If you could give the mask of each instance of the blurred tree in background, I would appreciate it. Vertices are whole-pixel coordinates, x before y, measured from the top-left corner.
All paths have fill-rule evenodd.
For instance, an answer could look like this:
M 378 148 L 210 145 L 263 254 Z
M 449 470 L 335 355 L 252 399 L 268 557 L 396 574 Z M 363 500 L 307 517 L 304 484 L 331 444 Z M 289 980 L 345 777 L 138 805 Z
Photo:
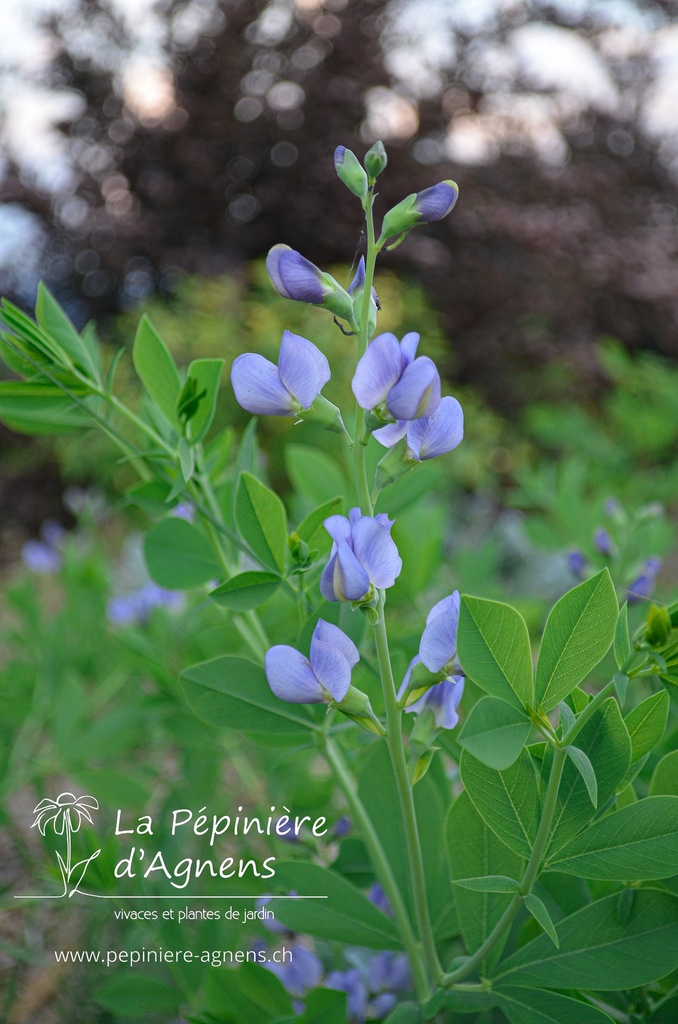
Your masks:
M 573 372 L 559 375 L 553 390 L 591 393 L 602 377 L 591 356 L 591 340 L 611 334 L 627 345 L 678 355 L 678 253 L 675 192 L 677 142 L 660 107 L 671 100 L 659 92 L 664 65 L 678 59 L 673 2 L 658 4 L 496 4 L 479 16 L 465 3 L 293 0 L 169 0 L 156 6 L 156 56 L 127 60 L 135 45 L 133 19 L 102 0 L 75 0 L 48 21 L 53 57 L 46 70 L 51 89 L 76 91 L 81 110 L 61 127 L 74 173 L 68 186 L 49 193 L 15 162 L 7 171 L 1 197 L 36 212 L 48 234 L 43 271 L 80 320 L 135 305 L 156 288 L 170 293 L 182 271 L 210 275 L 232 270 L 282 239 L 319 264 L 335 262 L 357 243 L 361 231 L 354 202 L 334 176 L 330 153 L 339 143 L 361 150 L 379 135 L 388 143 L 392 167 L 383 205 L 433 181 L 453 175 L 463 188 L 456 216 L 392 257 L 393 267 L 421 277 L 453 340 L 456 376 L 479 385 L 498 407 L 511 411 L 545 380 L 541 368 L 558 356 Z

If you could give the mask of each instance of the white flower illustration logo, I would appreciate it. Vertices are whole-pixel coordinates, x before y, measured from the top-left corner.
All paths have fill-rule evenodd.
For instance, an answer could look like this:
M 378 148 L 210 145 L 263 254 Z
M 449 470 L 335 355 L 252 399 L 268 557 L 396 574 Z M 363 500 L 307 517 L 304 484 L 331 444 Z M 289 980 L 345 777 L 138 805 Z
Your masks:
M 46 797 L 38 803 L 34 809 L 35 819 L 31 827 L 37 826 L 43 837 L 46 833 L 47 826 L 51 824 L 56 835 L 66 835 L 66 856 L 65 861 L 57 850 L 56 854 L 64 885 L 64 891 L 58 897 L 72 897 L 83 880 L 86 871 L 90 863 L 99 856 L 102 850 L 98 850 L 85 860 L 72 864 L 72 834 L 79 831 L 83 819 L 93 825 L 91 811 L 99 810 L 99 804 L 95 797 L 87 795 L 77 797 L 69 791 L 61 794 L 54 800 Z M 75 876 L 79 872 L 76 882 L 72 886 L 72 880 Z

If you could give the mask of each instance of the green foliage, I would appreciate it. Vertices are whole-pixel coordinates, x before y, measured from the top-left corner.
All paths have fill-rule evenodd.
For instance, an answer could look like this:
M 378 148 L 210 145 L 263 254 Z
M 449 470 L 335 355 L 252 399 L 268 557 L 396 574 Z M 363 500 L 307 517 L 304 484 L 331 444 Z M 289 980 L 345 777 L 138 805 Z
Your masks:
M 147 392 L 169 424 L 179 430 L 177 404 L 181 390 L 181 382 L 175 362 L 167 346 L 148 318 L 144 315 L 140 321 L 134 341 L 132 354 L 135 368 Z
M 190 589 L 205 583 L 219 573 L 213 549 L 205 537 L 191 524 L 180 518 L 166 518 L 155 524 L 147 533 L 144 544 L 144 557 L 151 578 L 162 587 L 175 590 Z
M 265 566 L 283 573 L 285 568 L 287 541 L 286 516 L 284 507 L 279 497 L 249 473 L 243 473 L 237 485 L 235 501 L 235 518 L 240 533 L 255 557 Z
M 529 857 L 536 835 L 540 813 L 540 801 L 535 770 L 530 754 L 524 749 L 514 764 L 502 771 L 491 769 L 464 750 L 460 764 L 461 776 L 470 799 L 478 812 L 489 828 L 510 850 L 525 858 Z
M 532 724 L 525 714 L 499 698 L 483 697 L 473 708 L 458 738 L 459 744 L 487 766 L 501 771 L 511 766 L 519 756 L 532 730 Z
M 510 606 L 497 602 L 464 597 L 461 606 L 458 635 L 458 653 L 465 673 L 487 692 L 518 708 L 531 707 L 534 700 L 534 689 L 530 642 L 526 624 L 520 615 Z

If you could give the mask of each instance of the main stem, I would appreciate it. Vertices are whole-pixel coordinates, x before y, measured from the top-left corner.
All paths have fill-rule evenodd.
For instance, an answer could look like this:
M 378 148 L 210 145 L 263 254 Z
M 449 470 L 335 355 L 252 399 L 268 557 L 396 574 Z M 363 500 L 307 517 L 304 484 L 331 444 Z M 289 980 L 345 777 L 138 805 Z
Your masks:
M 428 993 L 428 982 L 420 944 L 415 936 L 396 880 L 377 833 L 358 793 L 356 783 L 344 761 L 342 754 L 334 740 L 325 736 L 323 749 L 339 785 L 360 828 L 376 872 L 392 908 L 395 920 L 410 961 L 415 989 L 420 1000 L 426 999 Z
M 443 976 L 440 984 L 444 987 L 452 987 L 475 971 L 491 953 L 510 927 L 522 906 L 525 896 L 530 893 L 538 875 L 553 821 L 561 779 L 567 755 L 563 747 L 555 747 L 551 770 L 540 823 L 530 857 L 520 884 L 519 891 L 513 898 L 493 930 L 476 952 L 461 966 L 456 970 Z
M 396 690 L 391 664 L 384 615 L 385 594 L 381 591 L 378 609 L 379 620 L 375 628 L 375 640 L 387 720 L 387 743 L 396 787 L 398 795 L 410 866 L 417 927 L 431 978 L 437 980 L 442 973 L 435 942 L 428 906 L 422 855 L 412 791 L 408 774 L 403 741 L 401 710 L 398 706 Z M 367 247 L 362 315 L 358 333 L 359 357 L 365 353 L 369 339 L 369 319 L 374 272 L 377 254 L 372 210 L 373 194 L 370 189 L 365 207 Z M 371 517 L 374 513 L 366 470 L 365 418 L 362 409 L 357 404 L 353 450 L 355 479 L 361 512 Z

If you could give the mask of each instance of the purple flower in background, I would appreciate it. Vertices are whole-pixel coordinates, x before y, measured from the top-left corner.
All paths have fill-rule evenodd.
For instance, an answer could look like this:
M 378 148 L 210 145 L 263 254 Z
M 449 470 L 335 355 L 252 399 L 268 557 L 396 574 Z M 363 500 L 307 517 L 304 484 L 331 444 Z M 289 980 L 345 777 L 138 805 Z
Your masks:
M 346 837 L 352 831 L 352 824 L 351 819 L 347 816 L 343 814 L 335 823 L 331 831 L 334 836 L 339 839 Z
M 149 582 L 142 587 L 125 595 L 117 595 L 109 599 L 107 606 L 107 618 L 112 625 L 123 626 L 141 625 L 148 621 L 151 613 L 155 608 L 163 607 L 169 610 L 178 610 L 183 606 L 185 598 L 181 592 L 168 590 L 152 582 Z
M 385 514 L 381 513 L 374 517 L 363 516 L 357 507 L 349 511 L 349 518 L 335 514 L 324 521 L 324 525 L 333 542 L 329 560 L 320 580 L 321 594 L 329 601 L 360 601 L 368 595 L 371 585 L 379 589 L 390 588 L 402 569 L 402 562 L 390 533 L 392 522 Z
M 653 592 L 656 584 L 656 578 L 662 566 L 662 560 L 657 557 L 651 557 L 646 560 L 643 570 L 629 585 L 627 592 L 627 600 L 629 604 L 637 603 L 644 599 L 649 598 Z
M 313 633 L 309 659 L 288 645 L 277 645 L 269 649 L 265 657 L 265 670 L 270 687 L 274 694 L 283 700 L 294 703 L 325 703 L 340 702 L 346 695 L 350 686 L 352 669 L 359 660 L 359 653 L 354 643 L 335 625 L 319 620 Z
M 603 506 L 606 514 L 611 517 L 616 516 L 623 511 L 621 504 L 614 496 L 606 498 Z
M 287 330 L 282 335 L 278 366 L 259 354 L 251 353 L 242 354 L 235 359 L 231 371 L 231 380 L 237 400 L 242 407 L 253 414 L 288 416 L 297 415 L 301 409 L 308 409 L 330 378 L 330 370 L 328 360 L 312 342 Z
M 378 954 L 371 960 L 368 970 L 368 983 L 370 991 L 374 993 L 389 991 L 406 991 L 410 986 L 410 974 L 408 960 L 406 954 L 398 954 L 392 951 L 385 951 Z
M 429 223 L 443 219 L 453 208 L 458 198 L 459 190 L 455 182 L 450 180 L 445 180 L 416 194 L 412 209 L 419 213 L 419 222 Z
M 463 410 L 458 400 L 450 396 L 442 398 L 435 412 L 429 417 L 422 417 L 411 421 L 399 420 L 374 431 L 374 437 L 384 446 L 390 448 L 403 437 L 407 437 L 407 444 L 412 458 L 418 461 L 424 461 L 452 451 L 461 443 L 464 435 L 464 425 Z
M 276 975 L 290 995 L 302 999 L 308 990 L 318 987 L 322 978 L 323 972 L 322 962 L 316 955 L 300 943 L 295 941 L 290 948 L 291 960 L 280 963 L 270 961 L 264 965 Z
M 40 539 L 30 539 L 23 544 L 21 551 L 21 560 L 29 571 L 41 575 L 53 575 L 60 569 L 62 561 L 60 546 L 65 534 L 64 528 L 55 520 L 48 519 L 43 522 L 40 531 Z
M 585 554 L 578 549 L 572 549 L 567 556 L 567 563 L 570 570 L 576 579 L 583 579 L 587 565 L 587 560 Z
M 315 304 L 322 304 L 331 290 L 324 280 L 325 276 L 321 270 L 298 252 L 283 244 L 277 244 L 270 249 L 266 261 L 266 266 L 273 285 L 282 297 Z
M 390 917 L 393 913 L 391 905 L 380 883 L 375 881 L 367 893 L 367 899 L 380 911 Z
M 352 969 L 345 971 L 333 971 L 329 973 L 324 983 L 324 987 L 347 993 L 347 1011 L 350 1024 L 364 1024 L 368 1006 L 368 993 L 365 985 L 356 969 Z
M 192 523 L 195 517 L 195 511 L 192 505 L 187 502 L 179 502 L 172 510 L 170 514 L 172 517 L 182 519 L 185 521 Z
M 361 257 L 358 264 L 355 274 L 347 290 L 349 295 L 353 296 L 353 294 L 364 286 L 365 278 L 365 262 L 364 257 Z M 372 286 L 372 297 L 376 304 L 378 299 L 376 290 Z
M 415 358 L 420 336 L 415 333 L 407 333 L 400 344 L 394 334 L 386 333 L 375 337 L 359 361 L 352 383 L 352 389 L 360 406 L 366 410 L 376 410 L 383 420 L 387 416 L 407 421 L 434 414 L 440 402 L 440 377 L 433 361 L 426 356 Z
M 423 696 L 404 709 L 409 713 L 421 713 L 429 707 L 433 712 L 438 728 L 447 729 L 452 729 L 459 723 L 458 708 L 464 692 L 464 677 L 455 675 L 441 681 L 427 689 Z M 407 670 L 398 694 L 399 699 L 404 695 L 410 682 L 410 678 L 413 667 L 422 660 L 419 656 L 415 656 Z
M 598 527 L 594 533 L 594 543 L 596 548 L 600 554 L 606 557 L 611 557 L 615 551 L 615 546 L 609 531 L 603 527 Z

